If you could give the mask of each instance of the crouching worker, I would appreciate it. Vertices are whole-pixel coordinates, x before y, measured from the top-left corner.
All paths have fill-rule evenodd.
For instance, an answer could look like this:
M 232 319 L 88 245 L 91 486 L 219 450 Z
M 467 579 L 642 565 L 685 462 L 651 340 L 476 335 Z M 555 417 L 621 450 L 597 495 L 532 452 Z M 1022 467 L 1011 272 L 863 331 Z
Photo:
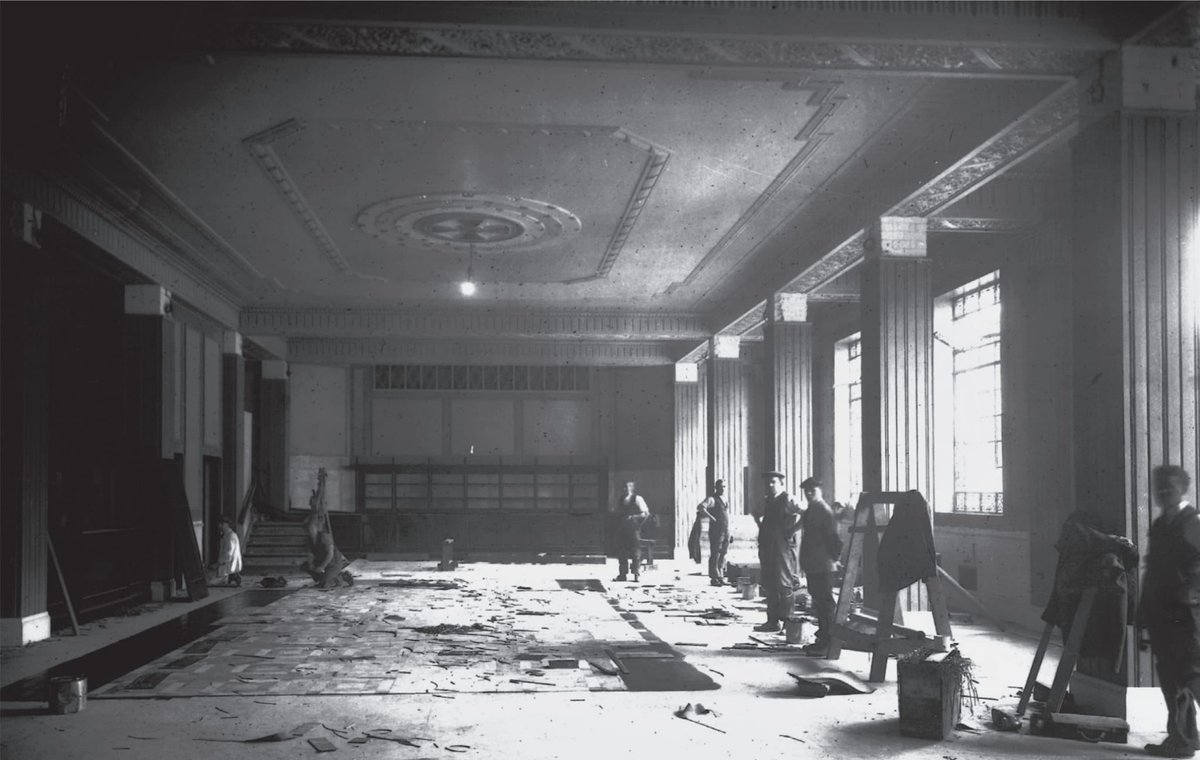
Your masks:
M 320 588 L 336 587 L 341 580 L 351 587 L 354 582 L 353 576 L 345 568 L 348 562 L 344 555 L 337 549 L 332 536 L 325 528 L 324 516 L 318 512 L 306 519 L 304 524 L 308 537 L 309 549 L 313 558 L 301 564 L 301 569 L 305 570 Z
M 219 581 L 235 587 L 241 585 L 241 572 L 243 564 L 239 537 L 229 517 L 222 517 L 219 526 L 221 539 L 217 573 Z

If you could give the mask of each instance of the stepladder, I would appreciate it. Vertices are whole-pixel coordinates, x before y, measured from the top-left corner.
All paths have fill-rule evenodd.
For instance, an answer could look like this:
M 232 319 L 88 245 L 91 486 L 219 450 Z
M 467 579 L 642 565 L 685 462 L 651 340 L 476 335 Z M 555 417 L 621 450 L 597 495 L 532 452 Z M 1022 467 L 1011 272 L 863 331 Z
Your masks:
M 828 659 L 839 659 L 843 646 L 872 654 L 869 682 L 885 681 L 888 658 L 926 648 L 937 648 L 953 636 L 942 582 L 932 555 L 932 525 L 925 500 L 918 491 L 864 493 L 859 499 L 850 533 L 843 576 L 832 628 Z M 901 587 L 897 588 L 893 577 L 881 578 L 879 562 L 883 556 L 897 559 L 918 576 L 914 582 L 924 583 L 938 640 L 931 640 L 924 632 L 902 626 L 897 620 Z M 857 616 L 851 626 L 851 604 L 855 587 L 868 578 L 866 573 L 874 573 L 878 581 L 878 615 L 872 627 L 865 616 Z M 887 536 L 893 525 L 892 517 L 899 510 L 903 510 L 903 537 L 898 533 Z

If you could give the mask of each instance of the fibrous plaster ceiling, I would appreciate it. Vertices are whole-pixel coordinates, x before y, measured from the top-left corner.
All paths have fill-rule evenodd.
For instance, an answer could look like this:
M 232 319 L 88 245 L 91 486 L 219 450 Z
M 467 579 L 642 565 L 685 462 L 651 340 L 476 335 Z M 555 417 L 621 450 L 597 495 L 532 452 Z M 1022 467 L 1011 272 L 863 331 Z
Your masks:
M 1156 39 L 1176 39 L 1147 24 L 1164 10 L 1067 4 L 957 3 L 890 5 L 819 2 L 778 8 L 767 4 L 447 4 L 251 6 L 225 13 L 193 6 L 142 55 L 98 54 L 73 91 L 87 106 L 70 111 L 83 171 L 62 181 L 70 192 L 102 199 L 111 217 L 243 309 L 243 323 L 272 323 L 295 339 L 305 333 L 288 314 L 376 313 L 356 335 L 378 334 L 407 310 L 476 314 L 652 312 L 678 316 L 690 338 L 753 319 L 763 299 L 778 291 L 813 292 L 856 262 L 863 230 L 882 214 L 932 217 L 932 231 L 1017 224 L 985 203 L 961 204 L 962 198 L 1069 128 L 1074 118 L 1073 75 L 1141 27 Z M 469 272 L 480 288 L 475 300 L 464 301 L 456 286 Z M 584 333 L 609 340 L 639 333 L 624 325 Z

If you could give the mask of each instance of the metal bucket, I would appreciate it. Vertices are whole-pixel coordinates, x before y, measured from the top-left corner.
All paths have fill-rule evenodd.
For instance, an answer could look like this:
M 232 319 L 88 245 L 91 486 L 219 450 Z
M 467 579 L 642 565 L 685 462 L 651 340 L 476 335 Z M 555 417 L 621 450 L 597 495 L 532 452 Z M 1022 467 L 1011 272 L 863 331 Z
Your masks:
M 739 589 L 743 600 L 753 600 L 757 598 L 758 594 L 758 585 L 752 582 L 749 578 L 739 580 Z
M 785 639 L 787 644 L 800 644 L 803 638 L 803 629 L 806 621 L 802 618 L 791 618 L 785 622 Z
M 86 676 L 60 676 L 51 678 L 49 682 L 49 695 L 50 711 L 54 714 L 69 714 L 81 712 L 86 706 L 87 693 L 88 689 Z

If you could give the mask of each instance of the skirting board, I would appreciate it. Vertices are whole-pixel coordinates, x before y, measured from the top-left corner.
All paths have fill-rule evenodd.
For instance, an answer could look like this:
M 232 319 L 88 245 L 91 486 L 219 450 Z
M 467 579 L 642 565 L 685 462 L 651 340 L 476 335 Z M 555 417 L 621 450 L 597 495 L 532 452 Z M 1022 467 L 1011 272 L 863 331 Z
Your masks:
M 1162 692 L 1158 687 L 1124 687 L 1093 676 L 1075 672 L 1071 677 L 1069 690 L 1077 706 L 1087 713 L 1125 719 L 1130 725 L 1132 731 L 1159 731 L 1166 723 L 1167 714 Z
M 49 638 L 51 634 L 51 620 L 48 612 L 42 612 L 22 618 L 0 618 L 0 641 L 5 646 L 20 646 Z

